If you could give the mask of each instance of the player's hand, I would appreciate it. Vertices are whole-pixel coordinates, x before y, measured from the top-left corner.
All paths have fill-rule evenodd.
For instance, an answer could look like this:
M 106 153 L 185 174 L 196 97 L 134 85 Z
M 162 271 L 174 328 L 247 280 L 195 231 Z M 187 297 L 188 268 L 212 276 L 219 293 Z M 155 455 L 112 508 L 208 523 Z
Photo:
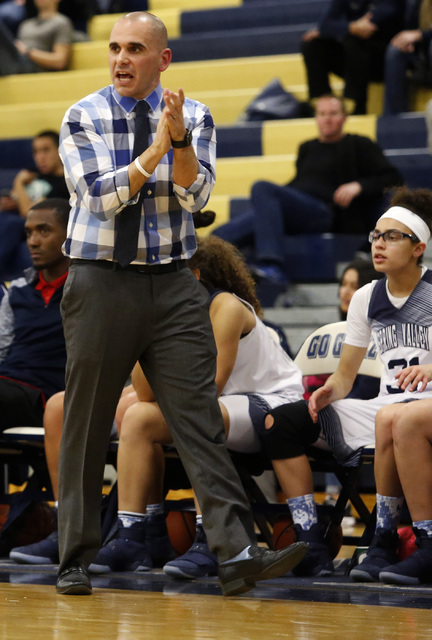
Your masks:
M 412 392 L 416 390 L 420 392 L 424 391 L 429 381 L 432 380 L 432 365 L 413 365 L 405 368 L 397 372 L 395 376 L 398 385 L 403 391 L 407 390 Z
M 332 398 L 333 392 L 331 387 L 325 385 L 314 391 L 309 400 L 308 407 L 309 413 L 311 418 L 314 423 L 316 423 L 318 419 L 318 415 L 319 411 L 330 403 Z

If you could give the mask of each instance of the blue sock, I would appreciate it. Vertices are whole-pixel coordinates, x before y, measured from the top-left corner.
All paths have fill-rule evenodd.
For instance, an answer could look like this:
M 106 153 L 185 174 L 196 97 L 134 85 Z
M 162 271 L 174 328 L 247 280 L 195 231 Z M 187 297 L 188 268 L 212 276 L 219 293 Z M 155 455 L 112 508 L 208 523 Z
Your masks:
M 420 521 L 417 521 L 412 523 L 413 527 L 426 531 L 428 537 L 432 537 L 432 520 L 424 520 Z
M 394 532 L 396 530 L 400 520 L 400 514 L 404 499 L 403 497 L 383 496 L 379 494 L 376 495 L 377 501 L 377 514 L 376 529 L 380 528 Z
M 312 526 L 318 522 L 318 520 L 315 500 L 313 494 L 308 494 L 306 495 L 287 499 L 286 501 L 290 510 L 294 524 L 300 525 L 304 531 L 310 530 Z

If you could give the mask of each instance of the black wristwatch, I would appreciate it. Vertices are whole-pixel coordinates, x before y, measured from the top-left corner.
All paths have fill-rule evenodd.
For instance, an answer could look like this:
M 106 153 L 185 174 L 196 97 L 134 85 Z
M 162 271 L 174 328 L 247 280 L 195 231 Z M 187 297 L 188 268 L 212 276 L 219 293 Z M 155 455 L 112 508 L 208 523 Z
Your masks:
M 177 141 L 171 140 L 172 146 L 174 148 L 184 148 L 190 146 L 192 142 L 192 131 L 187 129 L 184 137 L 183 140 Z

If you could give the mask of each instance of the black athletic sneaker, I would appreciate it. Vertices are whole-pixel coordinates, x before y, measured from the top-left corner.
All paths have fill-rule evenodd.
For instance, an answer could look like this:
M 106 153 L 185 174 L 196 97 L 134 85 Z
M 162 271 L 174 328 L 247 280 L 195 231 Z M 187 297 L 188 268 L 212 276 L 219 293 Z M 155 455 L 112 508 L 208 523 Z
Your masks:
M 334 571 L 334 567 L 328 546 L 325 543 L 321 523 L 316 523 L 309 530 L 305 530 L 299 525 L 295 525 L 295 529 L 298 541 L 304 542 L 308 543 L 309 547 L 305 557 L 293 570 L 293 574 L 297 576 L 318 576 L 323 577 L 332 575 Z
M 56 530 L 46 538 L 36 543 L 20 547 L 13 548 L 9 553 L 9 557 L 16 562 L 26 564 L 59 564 L 58 532 Z
M 217 575 L 218 571 L 218 561 L 216 556 L 210 550 L 205 533 L 201 525 L 197 525 L 195 539 L 189 550 L 184 554 L 166 564 L 163 568 L 165 574 L 176 579 L 191 579 L 209 576 Z
M 106 573 L 114 571 L 150 571 L 153 566 L 149 552 L 145 542 L 145 528 L 142 522 L 134 524 L 130 527 L 126 527 L 119 521 L 116 536 L 100 549 L 96 557 L 89 567 L 89 573 Z
M 153 567 L 163 567 L 168 561 L 173 560 L 176 556 L 169 537 L 165 513 L 148 515 L 145 520 L 145 542 L 152 561 Z
M 350 577 L 357 582 L 375 582 L 379 581 L 379 574 L 385 567 L 397 563 L 397 551 L 399 540 L 398 534 L 385 529 L 377 529 L 371 543 L 366 556 L 362 562 L 351 570 Z

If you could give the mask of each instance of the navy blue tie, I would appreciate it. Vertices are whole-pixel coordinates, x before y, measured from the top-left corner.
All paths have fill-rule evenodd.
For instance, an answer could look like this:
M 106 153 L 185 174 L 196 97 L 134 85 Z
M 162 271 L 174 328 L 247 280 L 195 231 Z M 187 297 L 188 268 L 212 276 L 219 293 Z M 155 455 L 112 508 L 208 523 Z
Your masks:
M 118 216 L 114 249 L 114 257 L 122 267 L 129 265 L 135 258 L 137 254 L 139 229 L 142 209 L 143 191 L 141 190 L 137 204 L 126 206 Z M 143 100 L 138 102 L 135 108 L 136 116 L 135 123 L 135 136 L 133 149 L 132 160 L 139 156 L 148 146 L 149 126 L 148 111 L 150 106 Z

